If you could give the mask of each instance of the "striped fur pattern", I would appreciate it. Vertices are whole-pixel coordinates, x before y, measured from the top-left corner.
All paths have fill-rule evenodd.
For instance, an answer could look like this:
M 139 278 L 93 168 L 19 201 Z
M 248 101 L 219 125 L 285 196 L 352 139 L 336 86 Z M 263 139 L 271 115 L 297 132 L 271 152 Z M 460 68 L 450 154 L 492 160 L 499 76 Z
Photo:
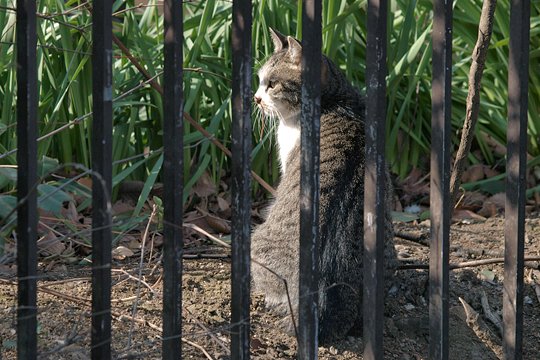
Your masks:
M 320 234 L 319 263 L 320 271 L 319 294 L 319 341 L 325 343 L 346 336 L 356 325 L 361 324 L 362 296 L 364 161 L 364 104 L 361 96 L 340 71 L 329 59 L 323 56 L 321 60 L 321 112 L 320 145 Z M 259 71 L 260 85 L 255 95 L 255 101 L 263 114 L 276 120 L 282 174 L 276 197 L 270 208 L 266 221 L 254 230 L 251 248 L 253 289 L 264 294 L 267 306 L 283 316 L 283 324 L 289 330 L 293 330 L 284 279 L 287 283 L 293 312 L 297 320 L 299 281 L 299 257 L 300 131 L 301 67 L 302 44 L 291 36 L 286 37 L 271 29 L 275 51 Z M 392 193 L 390 177 L 387 175 L 387 209 L 385 255 L 390 275 L 396 258 L 393 242 L 393 228 L 389 212 Z

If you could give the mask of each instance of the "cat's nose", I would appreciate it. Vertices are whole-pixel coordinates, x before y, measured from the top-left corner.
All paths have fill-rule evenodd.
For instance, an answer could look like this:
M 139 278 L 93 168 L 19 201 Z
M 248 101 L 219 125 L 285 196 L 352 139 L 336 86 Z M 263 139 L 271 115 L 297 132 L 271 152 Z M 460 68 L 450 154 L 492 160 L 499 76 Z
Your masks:
M 260 104 L 262 100 L 262 96 L 261 98 L 260 96 L 256 94 L 254 97 L 254 101 L 258 104 Z

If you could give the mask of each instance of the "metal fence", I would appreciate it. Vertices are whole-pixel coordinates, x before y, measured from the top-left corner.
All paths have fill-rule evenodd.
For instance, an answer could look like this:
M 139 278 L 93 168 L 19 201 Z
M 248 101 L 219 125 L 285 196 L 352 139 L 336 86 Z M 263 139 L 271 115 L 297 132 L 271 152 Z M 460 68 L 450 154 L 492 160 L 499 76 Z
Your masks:
M 37 180 L 37 120 L 36 1 L 20 0 L 17 4 L 17 77 L 18 195 L 19 201 L 17 262 L 18 276 L 17 347 L 20 360 L 37 358 L 37 201 L 35 188 Z M 364 354 L 364 359 L 383 359 L 383 302 L 384 172 L 386 41 L 387 0 L 368 0 L 367 64 L 366 169 L 365 187 Z M 512 0 L 509 68 L 508 131 L 508 161 L 507 165 L 503 318 L 504 322 L 503 348 L 505 359 L 520 359 L 522 350 L 525 185 L 529 24 L 530 1 Z M 112 46 L 112 1 L 94 0 L 93 8 L 93 187 L 92 359 L 111 359 L 111 238 Z M 450 200 L 449 196 L 452 41 L 452 1 L 434 0 L 432 110 L 431 193 L 432 232 L 429 275 L 430 359 L 448 359 L 448 308 Z M 231 351 L 233 359 L 249 359 L 250 250 L 250 203 L 251 91 L 252 61 L 251 56 L 251 0 L 234 0 L 233 5 L 233 47 L 232 222 L 232 282 Z M 164 0 L 165 33 L 164 104 L 165 123 L 164 156 L 164 226 L 163 359 L 181 358 L 182 236 L 182 140 L 183 128 L 182 73 L 182 1 Z M 317 358 L 317 269 L 319 157 L 320 62 L 309 60 L 321 58 L 321 0 L 304 0 L 302 32 L 304 36 L 302 104 L 302 161 L 301 216 L 301 294 L 298 357 L 302 359 Z

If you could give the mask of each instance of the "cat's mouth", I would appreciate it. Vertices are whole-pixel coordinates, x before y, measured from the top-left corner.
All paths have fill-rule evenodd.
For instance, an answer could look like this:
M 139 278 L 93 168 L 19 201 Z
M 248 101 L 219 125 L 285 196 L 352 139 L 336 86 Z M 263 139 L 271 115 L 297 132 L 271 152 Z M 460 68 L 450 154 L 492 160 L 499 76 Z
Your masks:
M 265 104 L 263 100 L 259 98 L 255 97 L 255 102 L 258 109 L 262 118 L 271 117 L 277 116 L 277 112 L 273 109 Z
M 262 103 L 261 101 L 261 103 L 257 103 L 257 106 L 260 111 L 262 118 L 264 118 L 269 115 L 265 109 L 265 107 Z
M 264 134 L 268 131 L 272 131 L 273 128 L 277 125 L 276 120 L 281 118 L 280 112 L 273 106 L 265 102 L 261 98 L 258 102 L 255 98 L 256 108 L 255 112 L 256 116 L 256 120 L 259 124 L 260 133 L 259 136 L 259 140 L 262 140 L 264 138 Z
M 276 117 L 280 114 L 279 113 L 276 108 L 275 108 L 271 102 L 265 101 L 264 96 L 259 89 L 255 94 L 253 98 L 254 101 L 260 111 L 262 116 L 265 117 Z
M 265 105 L 263 102 L 262 98 L 255 96 L 254 99 L 256 105 L 261 112 L 264 118 L 264 116 L 266 116 L 268 111 L 267 110 Z

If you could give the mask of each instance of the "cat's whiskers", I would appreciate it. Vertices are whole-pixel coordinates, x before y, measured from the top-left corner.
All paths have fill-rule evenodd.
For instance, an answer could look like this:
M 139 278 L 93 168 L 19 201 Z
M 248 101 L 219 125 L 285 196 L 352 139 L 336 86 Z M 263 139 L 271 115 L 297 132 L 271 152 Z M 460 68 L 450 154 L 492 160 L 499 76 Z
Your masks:
M 262 141 L 267 128 L 267 122 L 269 123 L 268 130 L 270 132 L 276 131 L 278 123 L 281 118 L 279 112 L 275 109 L 271 107 L 265 106 L 255 106 L 255 124 L 260 128 L 259 137 L 259 141 Z M 270 141 L 272 141 L 272 137 L 270 137 Z
M 256 122 L 260 129 L 259 136 L 259 141 L 262 141 L 265 127 L 265 112 L 263 107 L 261 106 L 257 106 L 257 111 Z
M 267 118 L 269 121 L 270 125 L 269 130 L 272 132 L 276 132 L 277 130 L 277 128 L 281 118 L 281 114 L 276 110 L 275 109 L 271 109 L 271 111 L 268 115 Z

